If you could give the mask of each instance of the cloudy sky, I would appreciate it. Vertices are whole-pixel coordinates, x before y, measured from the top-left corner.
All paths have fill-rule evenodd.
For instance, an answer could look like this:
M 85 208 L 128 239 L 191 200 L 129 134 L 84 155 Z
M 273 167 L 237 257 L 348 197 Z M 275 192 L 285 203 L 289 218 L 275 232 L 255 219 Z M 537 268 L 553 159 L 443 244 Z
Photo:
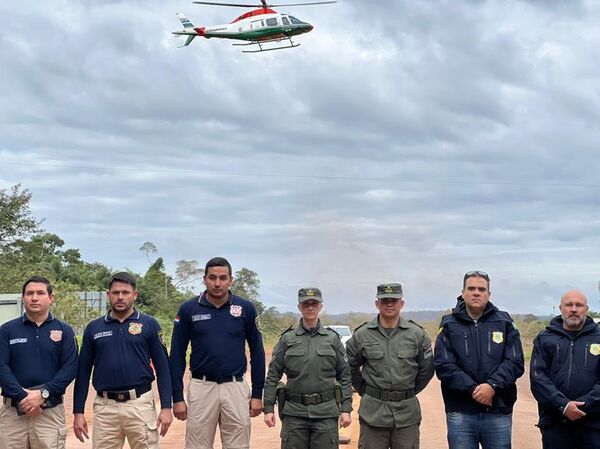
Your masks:
M 334 5 L 279 8 L 315 25 L 314 32 L 299 38 L 300 48 L 247 56 L 224 40 L 196 39 L 188 48 L 179 48 L 169 32 L 181 28 L 174 14 L 182 10 L 196 26 L 232 21 L 242 10 L 193 5 L 188 1 L 25 1 L 0 3 L 0 189 L 19 183 L 33 193 L 32 212 L 87 260 L 144 272 L 149 264 L 138 249 L 146 240 L 154 243 L 172 271 L 178 259 L 206 260 L 218 254 L 229 258 L 235 269 L 245 266 L 259 272 L 263 302 L 293 311 L 298 287 L 321 286 L 329 313 L 371 309 L 376 284 L 395 280 L 404 283 L 408 310 L 443 309 L 454 303 L 465 270 L 480 269 L 491 273 L 494 303 L 510 311 L 549 314 L 564 290 L 577 286 L 589 295 L 592 308 L 599 310 L 597 284 L 600 279 L 600 85 L 598 55 L 600 44 L 600 4 L 594 1 L 342 0 Z

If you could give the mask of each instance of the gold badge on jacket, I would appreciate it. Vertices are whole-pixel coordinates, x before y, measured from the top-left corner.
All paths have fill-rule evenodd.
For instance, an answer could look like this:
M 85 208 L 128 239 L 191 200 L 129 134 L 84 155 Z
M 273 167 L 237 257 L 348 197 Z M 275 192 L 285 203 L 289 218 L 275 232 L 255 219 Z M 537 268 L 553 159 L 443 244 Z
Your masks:
M 60 330 L 51 330 L 49 336 L 51 340 L 55 342 L 59 342 L 62 340 L 62 336 L 63 332 Z
M 596 356 L 600 354 L 600 344 L 596 343 L 592 344 L 591 343 L 589 350 L 592 355 Z
M 492 341 L 498 344 L 500 344 L 504 342 L 504 336 L 502 332 L 497 331 L 492 333 Z
M 143 325 L 144 324 L 136 322 L 132 322 L 131 324 L 130 322 L 129 328 L 128 330 L 130 334 L 135 335 L 141 334 Z

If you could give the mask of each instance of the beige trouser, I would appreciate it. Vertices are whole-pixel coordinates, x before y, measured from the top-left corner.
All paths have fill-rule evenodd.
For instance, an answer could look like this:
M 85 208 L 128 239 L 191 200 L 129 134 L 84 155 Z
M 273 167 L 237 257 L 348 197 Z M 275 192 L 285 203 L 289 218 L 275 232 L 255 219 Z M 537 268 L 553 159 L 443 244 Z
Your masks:
M 122 449 L 126 437 L 131 449 L 159 449 L 159 436 L 157 426 L 157 415 L 152 390 L 135 399 L 124 402 L 119 402 L 96 395 L 93 406 L 93 428 L 92 443 L 93 449 Z
M 223 449 L 249 449 L 250 439 L 250 425 L 249 402 L 251 393 L 250 389 L 245 381 L 237 382 L 231 382 L 220 384 L 192 378 L 188 388 L 188 414 L 186 428 L 185 449 L 213 449 L 213 445 L 217 426 L 219 423 L 221 440 Z
M 38 416 L 18 416 L 16 408 L 7 404 L 0 403 L 0 449 L 64 449 L 66 440 L 67 432 L 65 421 L 65 416 L 64 405 L 62 404 L 52 408 L 44 409 L 42 414 Z

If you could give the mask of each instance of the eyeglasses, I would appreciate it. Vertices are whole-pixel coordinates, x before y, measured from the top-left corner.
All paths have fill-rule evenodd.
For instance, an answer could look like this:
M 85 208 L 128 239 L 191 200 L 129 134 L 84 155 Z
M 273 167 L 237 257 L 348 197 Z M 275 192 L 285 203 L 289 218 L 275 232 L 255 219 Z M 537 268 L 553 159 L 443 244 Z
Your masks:
M 484 278 L 487 282 L 488 280 L 489 283 L 490 279 L 489 275 L 485 272 L 477 270 L 473 270 L 475 271 L 469 271 L 465 273 L 463 281 L 466 281 L 468 278 L 473 277 L 479 277 Z

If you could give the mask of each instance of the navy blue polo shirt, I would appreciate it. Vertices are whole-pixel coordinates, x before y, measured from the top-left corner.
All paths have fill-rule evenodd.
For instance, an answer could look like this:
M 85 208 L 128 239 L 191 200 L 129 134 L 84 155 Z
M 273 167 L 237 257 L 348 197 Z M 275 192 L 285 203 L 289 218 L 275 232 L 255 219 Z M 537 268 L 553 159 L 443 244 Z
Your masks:
M 77 370 L 77 345 L 73 328 L 49 314 L 46 320 L 39 326 L 25 315 L 4 323 L 0 328 L 0 386 L 2 390 L 2 395 L 19 401 L 28 395 L 23 389 L 43 384 L 52 396 L 61 396 L 75 377 Z
M 155 378 L 150 362 L 152 361 L 157 374 L 161 408 L 171 408 L 171 380 L 168 356 L 160 326 L 155 318 L 135 310 L 123 323 L 111 317 L 110 312 L 104 316 L 90 322 L 84 332 L 74 393 L 73 413 L 83 413 L 87 396 L 90 376 L 94 367 L 92 383 L 96 391 L 124 391 L 150 384 Z
M 247 340 L 250 351 L 252 387 L 252 398 L 262 399 L 265 373 L 265 357 L 262 336 L 257 326 L 257 312 L 252 302 L 231 294 L 229 300 L 219 309 L 206 300 L 206 292 L 199 297 L 195 297 L 182 304 L 175 319 L 171 345 L 171 364 L 173 383 L 173 402 L 183 401 L 183 376 L 186 366 L 186 354 L 188 345 L 191 340 L 190 370 L 197 374 L 216 377 L 239 376 L 245 373 L 247 365 L 245 346 Z

